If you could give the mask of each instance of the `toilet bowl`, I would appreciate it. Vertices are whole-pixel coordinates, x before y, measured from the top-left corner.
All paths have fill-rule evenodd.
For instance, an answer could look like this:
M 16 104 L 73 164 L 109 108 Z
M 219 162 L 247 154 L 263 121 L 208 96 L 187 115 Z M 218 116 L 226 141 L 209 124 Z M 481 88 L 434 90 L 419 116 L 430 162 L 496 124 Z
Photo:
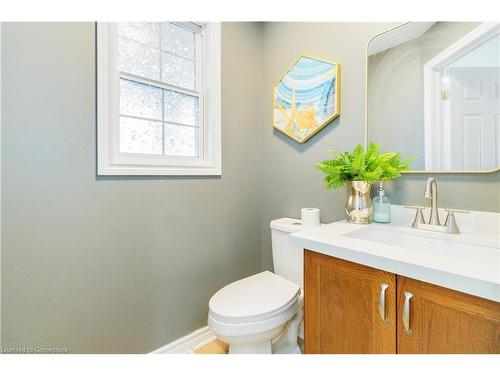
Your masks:
M 292 324 L 302 318 L 303 298 L 301 288 L 297 285 L 283 278 L 268 271 L 266 271 L 230 284 L 217 292 L 210 301 L 208 322 L 209 326 L 218 338 L 229 344 L 229 353 L 295 353 L 300 352 L 297 342 L 299 322 Z M 296 330 L 294 334 L 288 334 L 291 328 Z
M 251 353 L 295 353 L 299 354 L 300 350 L 297 342 L 301 323 L 303 319 L 303 297 L 302 284 L 303 250 L 289 245 L 286 236 L 291 232 L 302 229 L 300 220 L 285 218 L 271 221 L 273 245 L 273 261 L 276 273 L 265 271 L 234 282 L 222 288 L 211 297 L 209 304 L 208 325 L 217 337 L 228 344 L 230 354 Z

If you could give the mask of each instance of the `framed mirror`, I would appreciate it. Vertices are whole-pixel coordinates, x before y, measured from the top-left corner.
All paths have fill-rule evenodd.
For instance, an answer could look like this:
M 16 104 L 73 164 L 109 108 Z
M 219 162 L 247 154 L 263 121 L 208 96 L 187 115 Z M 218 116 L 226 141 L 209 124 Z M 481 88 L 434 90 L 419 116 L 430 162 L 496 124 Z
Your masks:
M 367 47 L 366 137 L 365 143 L 374 142 L 379 144 L 382 150 L 401 152 L 403 156 L 412 158 L 410 173 L 488 173 L 500 170 L 500 23 L 454 22 L 410 22 L 398 26 L 372 38 Z

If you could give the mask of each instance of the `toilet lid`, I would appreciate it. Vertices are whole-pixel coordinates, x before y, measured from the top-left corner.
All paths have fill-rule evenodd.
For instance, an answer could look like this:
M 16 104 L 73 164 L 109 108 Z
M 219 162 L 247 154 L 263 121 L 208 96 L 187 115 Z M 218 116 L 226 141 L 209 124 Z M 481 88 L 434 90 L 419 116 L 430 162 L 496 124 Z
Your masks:
M 285 279 L 268 271 L 260 273 L 232 283 L 223 288 L 213 295 L 209 303 L 210 314 L 216 319 L 223 322 L 241 323 L 252 322 L 268 319 L 278 315 L 287 310 L 296 303 L 300 293 L 300 287 L 292 282 Z

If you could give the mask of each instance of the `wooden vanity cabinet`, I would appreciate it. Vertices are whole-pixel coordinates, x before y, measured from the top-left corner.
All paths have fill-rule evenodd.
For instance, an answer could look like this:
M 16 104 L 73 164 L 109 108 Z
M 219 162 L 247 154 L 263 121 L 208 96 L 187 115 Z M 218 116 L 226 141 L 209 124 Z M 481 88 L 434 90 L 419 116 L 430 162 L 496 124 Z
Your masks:
M 318 354 L 323 353 L 396 353 L 396 276 L 393 274 L 321 254 L 305 250 L 304 265 L 304 279 L 305 301 L 304 308 L 305 352 Z M 381 293 L 385 303 L 379 308 Z
M 473 296 L 441 287 L 307 250 L 304 252 L 304 284 L 305 302 L 304 307 L 305 353 L 339 354 L 344 353 L 413 353 L 417 354 L 452 353 L 500 353 L 500 303 Z
M 499 303 L 401 276 L 397 276 L 398 312 L 398 347 L 397 352 L 403 354 L 485 354 L 500 353 L 500 307 Z M 409 309 L 409 333 L 405 328 L 403 323 L 403 312 L 408 296 L 404 293 L 412 293 L 408 303 Z

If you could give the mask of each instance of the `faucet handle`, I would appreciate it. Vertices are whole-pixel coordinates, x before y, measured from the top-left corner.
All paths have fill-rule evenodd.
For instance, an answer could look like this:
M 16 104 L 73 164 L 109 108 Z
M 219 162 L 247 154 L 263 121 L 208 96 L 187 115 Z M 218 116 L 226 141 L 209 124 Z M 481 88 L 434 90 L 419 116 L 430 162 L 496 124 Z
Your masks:
M 425 221 L 423 216 L 423 212 L 422 210 L 426 208 L 423 206 L 405 206 L 405 208 L 414 209 L 416 209 L 416 212 L 414 220 L 412 224 L 412 225 L 413 228 L 417 228 L 418 224 L 425 224 Z
M 456 222 L 455 216 L 454 214 L 455 212 L 460 213 L 470 213 L 470 211 L 455 209 L 444 209 L 444 211 L 448 213 L 446 219 L 444 226 L 446 227 L 446 231 L 449 233 L 456 234 L 460 233 L 460 231 Z

